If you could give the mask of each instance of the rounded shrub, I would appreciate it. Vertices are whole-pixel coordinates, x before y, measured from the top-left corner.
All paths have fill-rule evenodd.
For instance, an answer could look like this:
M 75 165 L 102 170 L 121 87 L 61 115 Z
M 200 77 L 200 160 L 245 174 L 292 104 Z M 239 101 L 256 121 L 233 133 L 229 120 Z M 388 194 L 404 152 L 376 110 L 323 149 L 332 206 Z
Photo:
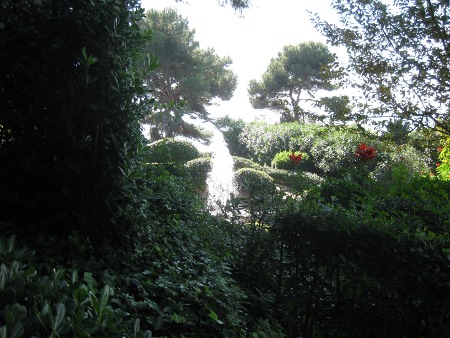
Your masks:
M 266 173 L 262 171 L 250 168 L 244 168 L 238 169 L 235 173 L 235 182 L 238 193 L 242 196 L 250 196 L 270 194 L 274 188 L 274 182 L 272 178 Z
M 302 171 L 295 171 L 283 169 L 269 168 L 265 172 L 270 175 L 276 184 L 281 185 L 290 190 L 303 191 L 320 185 L 323 180 L 323 178 L 314 173 Z
M 244 168 L 248 168 L 257 169 L 257 170 L 261 169 L 261 165 L 249 159 L 243 158 L 244 157 L 233 156 L 234 166 L 234 170 L 236 170 Z
M 192 160 L 188 161 L 185 165 L 189 177 L 193 185 L 201 192 L 206 191 L 206 181 L 209 173 L 211 169 L 211 156 L 202 157 Z
M 167 139 L 163 139 L 149 144 L 149 160 L 155 163 L 181 163 L 189 161 L 200 157 L 200 152 L 191 142 L 184 140 Z

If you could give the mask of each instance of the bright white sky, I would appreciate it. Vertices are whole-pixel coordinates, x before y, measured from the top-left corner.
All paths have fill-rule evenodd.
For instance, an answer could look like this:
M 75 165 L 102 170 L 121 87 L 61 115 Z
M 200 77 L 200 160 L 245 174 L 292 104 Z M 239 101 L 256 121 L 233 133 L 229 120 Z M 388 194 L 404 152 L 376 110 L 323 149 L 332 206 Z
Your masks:
M 326 42 L 324 37 L 316 31 L 307 11 L 319 13 L 321 17 L 329 21 L 336 21 L 337 17 L 330 6 L 331 0 L 252 0 L 252 7 L 244 11 L 242 18 L 229 6 L 222 7 L 218 4 L 218 0 L 188 0 L 190 4 L 182 3 L 177 3 L 173 0 L 141 0 L 142 8 L 159 10 L 169 7 L 176 9 L 179 14 L 188 19 L 190 28 L 195 30 L 195 38 L 200 44 L 201 48 L 213 47 L 219 56 L 230 56 L 234 63 L 230 67 L 238 77 L 238 86 L 231 100 L 223 102 L 217 106 L 212 106 L 207 109 L 212 116 L 223 116 L 228 115 L 233 118 L 240 118 L 249 121 L 260 118 L 273 122 L 278 121 L 279 117 L 277 113 L 266 110 L 256 110 L 251 107 L 247 94 L 247 87 L 250 80 L 255 79 L 259 80 L 269 65 L 271 58 L 275 58 L 285 45 L 295 45 L 308 40 Z

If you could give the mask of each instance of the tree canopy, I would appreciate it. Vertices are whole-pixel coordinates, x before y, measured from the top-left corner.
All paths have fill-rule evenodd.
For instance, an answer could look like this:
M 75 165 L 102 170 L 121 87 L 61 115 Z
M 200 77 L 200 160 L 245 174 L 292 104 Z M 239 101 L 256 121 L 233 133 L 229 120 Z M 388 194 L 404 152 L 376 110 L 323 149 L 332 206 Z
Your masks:
M 249 83 L 248 91 L 250 100 L 253 107 L 257 109 L 261 109 L 266 108 L 281 112 L 281 121 L 300 121 L 305 122 L 308 115 L 307 111 L 301 107 L 301 101 L 314 101 L 314 94 L 319 90 L 332 90 L 334 87 L 331 82 L 335 75 L 331 69 L 335 61 L 335 57 L 324 44 L 310 41 L 295 46 L 291 45 L 285 46 L 276 58 L 272 59 L 266 71 L 263 75 L 261 81 L 253 80 Z M 307 97 L 301 95 L 305 93 Z
M 172 9 L 166 9 L 161 11 L 151 10 L 147 13 L 147 17 L 143 24 L 147 28 L 151 29 L 153 33 L 153 43 L 148 45 L 146 51 L 157 55 L 159 59 L 159 67 L 145 78 L 145 82 L 151 89 L 157 101 L 166 105 L 165 107 L 148 118 L 149 122 L 157 127 L 162 135 L 170 137 L 176 134 L 190 133 L 194 130 L 181 118 L 188 112 L 193 112 L 203 118 L 207 117 L 207 107 L 213 99 L 229 100 L 232 96 L 237 84 L 237 76 L 228 68 L 233 61 L 228 57 L 221 57 L 215 54 L 214 49 L 210 48 L 205 50 L 200 48 L 198 42 L 194 39 L 195 31 L 189 28 L 188 21 Z
M 221 0 L 217 1 L 223 6 L 228 5 L 235 9 L 236 11 L 240 11 L 240 12 L 250 7 L 251 3 L 251 0 Z M 188 2 L 185 0 L 174 0 L 177 2 Z
M 450 5 L 448 1 L 434 0 L 397 0 L 389 4 L 380 0 L 369 1 L 363 0 L 333 0 L 333 7 L 340 16 L 340 24 L 331 24 L 320 19 L 318 14 L 314 19 L 317 27 L 328 39 L 330 43 L 336 46 L 344 46 L 347 50 L 349 57 L 348 73 L 353 75 L 348 80 L 365 94 L 366 102 L 360 104 L 359 111 L 354 117 L 357 121 L 363 122 L 375 117 L 387 122 L 391 117 L 407 120 L 415 127 L 426 126 L 450 134 L 449 100 L 450 96 L 450 72 L 449 68 L 450 48 L 450 24 L 449 17 Z

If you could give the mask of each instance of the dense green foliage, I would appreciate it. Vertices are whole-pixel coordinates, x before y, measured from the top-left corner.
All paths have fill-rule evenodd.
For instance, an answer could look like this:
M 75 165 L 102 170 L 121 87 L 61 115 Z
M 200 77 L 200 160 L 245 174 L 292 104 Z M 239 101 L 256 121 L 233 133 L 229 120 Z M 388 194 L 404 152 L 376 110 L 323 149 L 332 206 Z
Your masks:
M 326 127 L 312 124 L 304 125 L 297 123 L 269 124 L 261 122 L 252 122 L 245 127 L 240 135 L 241 141 L 245 144 L 252 159 L 260 164 L 269 165 L 281 150 L 286 155 L 291 151 L 301 151 L 304 155 L 304 160 L 300 165 L 302 170 L 313 172 L 320 175 L 339 175 L 345 168 L 358 162 L 354 155 L 357 145 L 363 143 L 371 144 L 378 148 L 378 157 L 364 170 L 371 171 L 376 176 L 381 176 L 395 165 L 402 162 L 408 165 L 411 172 L 419 173 L 426 170 L 430 166 L 430 161 L 424 153 L 409 145 L 399 145 L 389 142 L 382 142 L 373 134 L 357 128 L 346 128 Z
M 328 127 L 316 124 L 285 123 L 273 125 L 257 122 L 247 124 L 227 118 L 216 121 L 233 151 L 238 194 L 218 210 L 210 211 L 205 200 L 206 180 L 211 164 L 210 154 L 203 155 L 190 143 L 169 138 L 145 145 L 138 123 L 154 104 L 142 85 L 142 68 L 136 66 L 147 40 L 138 23 L 143 14 L 135 1 L 3 1 L 0 16 L 0 162 L 0 337 L 8 337 L 239 337 L 449 337 L 450 328 L 450 228 L 448 167 L 449 143 L 442 135 L 419 130 L 412 132 L 407 124 L 396 121 L 381 135 L 354 127 Z M 292 165 L 292 151 L 303 154 L 302 162 Z
M 206 107 L 214 99 L 230 100 L 237 85 L 237 76 L 228 68 L 232 62 L 230 58 L 217 56 L 213 48 L 204 50 L 199 47 L 199 43 L 194 39 L 195 31 L 190 29 L 186 18 L 181 17 L 174 9 L 165 9 L 160 11 L 150 9 L 142 26 L 153 31 L 153 41 L 145 47 L 146 52 L 157 54 L 159 61 L 159 66 L 145 77 L 145 84 L 152 89 L 154 96 L 161 106 L 146 117 L 146 121 L 154 126 L 152 138 L 172 137 L 176 135 L 193 136 L 200 136 L 195 127 L 182 118 L 187 115 L 197 115 L 203 118 L 208 116 Z
M 289 315 L 290 326 L 295 334 L 312 336 L 373 337 L 397 335 L 446 337 L 449 322 L 447 275 L 449 270 L 447 208 L 430 200 L 429 195 L 436 196 L 438 200 L 448 201 L 449 186 L 443 182 L 420 176 L 409 176 L 399 167 L 388 189 L 384 189 L 371 180 L 359 175 L 352 175 L 342 179 L 328 179 L 315 191 L 311 191 L 301 202 L 291 201 L 274 224 L 283 248 L 282 283 L 279 287 Z
M 155 163 L 181 163 L 190 161 L 200 157 L 200 153 L 194 145 L 188 141 L 183 141 L 171 139 L 163 139 L 152 143 L 148 145 L 149 159 Z
M 15 237 L 0 239 L 0 259 L 2 263 L 0 273 L 0 324 L 0 336 L 10 338 L 23 336 L 46 337 L 57 337 L 71 335 L 79 337 L 101 336 L 116 337 L 130 336 L 139 337 L 150 337 L 150 332 L 145 333 L 139 330 L 139 321 L 135 320 L 133 333 L 125 324 L 124 319 L 131 316 L 127 313 L 112 307 L 115 292 L 110 286 L 106 285 L 100 290 L 98 284 L 90 273 L 85 273 L 81 279 L 77 270 L 68 273 L 62 269 L 54 270 L 50 275 L 39 275 L 32 263 L 33 252 L 29 251 L 24 247 L 18 249 L 15 245 Z
M 307 151 L 311 146 L 315 135 L 321 127 L 317 125 L 308 124 L 304 125 L 297 123 L 285 123 L 272 125 L 262 122 L 253 122 L 245 126 L 245 127 L 240 135 L 240 139 L 244 144 L 248 150 L 249 157 L 253 160 L 261 164 L 269 165 L 276 154 L 280 151 L 286 150 Z
M 189 161 L 185 164 L 186 169 L 192 184 L 196 187 L 199 192 L 204 192 L 207 188 L 206 182 L 207 182 L 208 175 L 211 169 L 211 160 L 210 156 L 204 156 L 199 158 Z
M 439 162 L 436 163 L 437 169 L 439 176 L 442 180 L 450 180 L 450 138 L 446 138 L 448 139 L 445 139 L 441 146 L 437 149 L 439 153 L 439 157 L 438 158 Z
M 303 153 L 287 151 L 281 151 L 276 154 L 271 162 L 271 166 L 275 168 L 282 169 L 290 169 L 292 170 L 298 168 L 300 164 L 296 164 L 291 160 L 290 156 L 293 154 L 302 156 L 302 162 L 303 160 Z
M 235 174 L 235 179 L 237 188 L 239 193 L 243 195 L 248 196 L 255 198 L 257 194 L 262 194 L 271 193 L 274 187 L 273 183 L 273 179 L 266 173 L 262 171 L 256 169 L 248 168 L 243 168 L 237 170 Z
M 137 24 L 143 13 L 135 1 L 104 1 L 96 4 L 86 1 L 29 1 L 11 2 L 2 3 L 0 39 L 1 56 L 0 88 L 0 210 L 3 225 L 9 223 L 15 230 L 30 234 L 46 230 L 59 233 L 67 233 L 75 229 L 97 237 L 102 232 L 115 232 L 109 218 L 118 210 L 113 201 L 115 182 L 126 162 L 141 139 L 139 120 L 146 104 L 145 93 L 133 62 L 145 38 L 139 31 Z

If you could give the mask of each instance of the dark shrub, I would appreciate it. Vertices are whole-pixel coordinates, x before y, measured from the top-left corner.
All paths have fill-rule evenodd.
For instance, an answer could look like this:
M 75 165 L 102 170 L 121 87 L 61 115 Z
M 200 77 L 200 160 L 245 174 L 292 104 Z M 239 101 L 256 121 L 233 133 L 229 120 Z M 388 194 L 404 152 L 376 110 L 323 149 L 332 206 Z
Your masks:
M 188 173 L 191 183 L 201 192 L 205 191 L 207 186 L 206 185 L 207 178 L 209 173 L 211 169 L 211 157 L 201 157 L 196 159 L 189 161 L 184 165 Z
M 200 157 L 200 153 L 194 145 L 188 141 L 182 140 L 167 139 L 163 139 L 150 144 L 149 147 L 150 156 L 149 157 L 150 161 L 157 163 L 180 163 L 187 162 Z
M 273 179 L 266 173 L 262 171 L 254 169 L 248 168 L 243 168 L 237 170 L 235 174 L 235 179 L 236 185 L 238 192 L 245 195 L 250 194 L 251 197 L 256 194 L 259 195 L 269 194 L 273 191 L 274 187 Z

